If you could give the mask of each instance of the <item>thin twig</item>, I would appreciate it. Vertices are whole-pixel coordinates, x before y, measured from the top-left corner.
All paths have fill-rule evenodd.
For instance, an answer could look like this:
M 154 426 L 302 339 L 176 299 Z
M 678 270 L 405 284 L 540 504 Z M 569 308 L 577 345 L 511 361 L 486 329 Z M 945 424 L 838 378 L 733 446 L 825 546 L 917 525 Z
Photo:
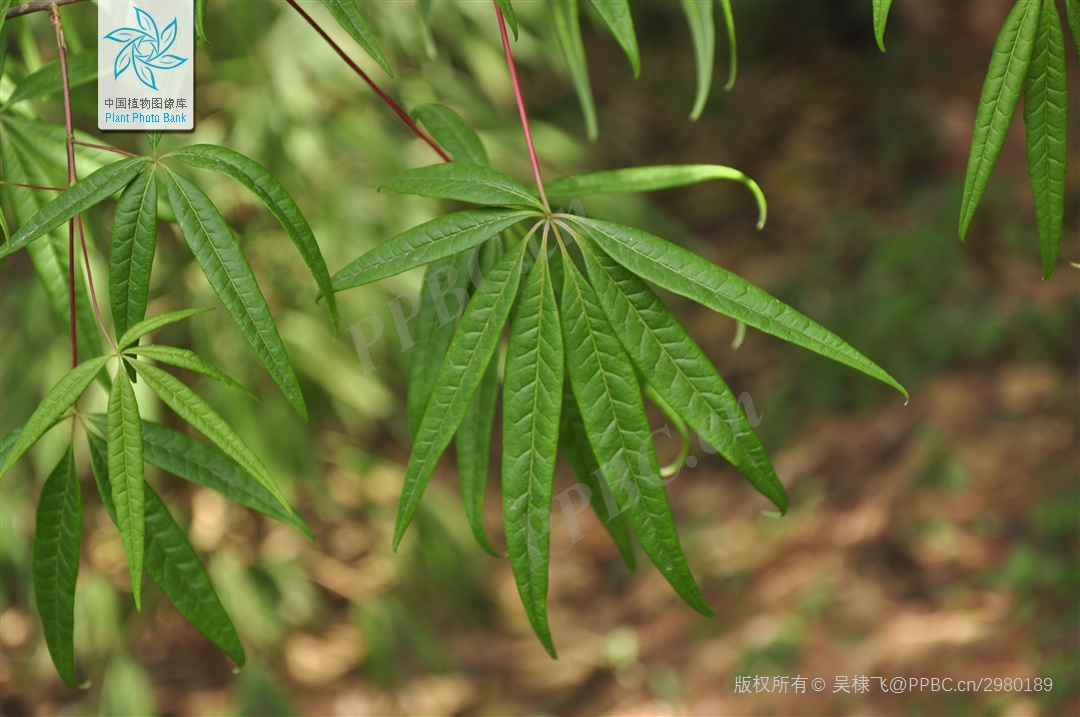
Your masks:
M 366 82 L 369 86 L 409 127 L 417 136 L 431 146 L 445 162 L 451 162 L 452 158 L 430 137 L 420 129 L 408 114 L 373 81 L 313 19 L 299 5 L 295 0 L 286 0 L 294 8 L 349 66 L 352 70 Z
M 70 140 L 73 144 L 95 149 L 107 151 L 131 157 L 138 157 L 139 155 L 116 148 L 104 145 L 95 144 L 82 141 L 75 139 Z
M 496 1 L 494 4 L 499 26 L 503 46 L 512 81 L 521 121 L 540 198 L 547 212 L 551 212 L 544 188 L 539 165 L 536 153 L 515 65 L 509 42 L 504 17 Z
M 66 190 L 64 188 L 44 186 L 29 184 L 13 182 L 2 180 L 0 180 L 0 185 L 12 186 L 38 190 L 55 191 L 61 192 Z
M 10 8 L 5 15 L 5 19 L 10 19 L 20 16 L 36 12 L 50 11 L 52 7 L 86 1 L 84 0 L 34 0 Z
M 61 67 L 62 83 L 65 113 L 66 149 L 69 187 L 77 182 L 73 140 L 73 127 L 71 110 L 69 77 L 66 54 L 66 44 L 63 33 L 61 17 L 58 7 L 54 2 L 49 8 L 50 21 L 55 30 Z M 75 221 L 73 217 L 69 222 L 69 265 L 68 270 L 69 294 L 70 335 L 73 368 L 78 365 L 75 278 L 76 261 L 75 256 Z

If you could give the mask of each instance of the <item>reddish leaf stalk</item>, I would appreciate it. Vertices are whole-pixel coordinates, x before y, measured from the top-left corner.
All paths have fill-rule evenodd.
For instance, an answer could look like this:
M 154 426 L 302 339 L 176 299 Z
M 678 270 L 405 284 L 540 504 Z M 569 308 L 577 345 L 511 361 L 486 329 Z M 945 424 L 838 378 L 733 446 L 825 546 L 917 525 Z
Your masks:
M 66 44 L 63 33 L 60 13 L 57 5 L 52 5 L 49 10 L 50 21 L 55 30 L 61 67 L 65 117 L 66 145 L 69 187 L 76 182 L 76 172 L 73 139 L 73 127 L 71 111 L 69 79 L 66 54 Z M 70 337 L 73 369 L 78 363 L 75 280 L 75 222 L 72 218 L 69 222 L 69 299 Z
M 139 155 L 120 149 L 104 145 L 94 144 L 74 139 L 70 140 L 73 144 L 95 149 L 107 151 L 134 158 L 139 156 Z
M 431 146 L 434 151 L 446 162 L 451 162 L 452 158 L 430 137 L 420 129 L 410 116 L 371 79 L 317 23 L 300 6 L 295 0 L 286 0 L 348 65 L 399 117 L 417 136 Z
M 69 287 L 70 336 L 72 352 L 72 368 L 78 365 L 76 306 L 76 285 L 75 226 L 77 221 L 88 282 L 95 316 L 99 325 L 107 340 L 112 344 L 112 339 L 105 327 L 97 301 L 81 217 L 81 213 L 69 221 L 69 269 L 68 273 Z M 71 108 L 70 87 L 65 42 L 59 9 L 56 4 L 49 9 L 50 21 L 56 33 L 61 70 L 65 117 L 66 147 L 69 187 L 77 181 L 76 163 L 74 149 L 75 143 Z M 101 146 L 97 147 L 104 149 L 114 149 Z M 114 150 L 127 154 L 121 150 Z
M 509 42 L 504 18 L 497 2 L 494 3 L 504 50 L 515 93 L 516 100 L 522 125 L 526 140 L 531 163 L 540 198 L 546 210 L 550 213 L 550 208 L 545 192 L 538 161 L 528 120 L 515 64 Z
M 12 186 L 38 190 L 51 191 L 57 191 L 61 192 L 66 190 L 63 188 L 37 185 L 13 182 L 2 180 L 0 180 L 0 185 Z

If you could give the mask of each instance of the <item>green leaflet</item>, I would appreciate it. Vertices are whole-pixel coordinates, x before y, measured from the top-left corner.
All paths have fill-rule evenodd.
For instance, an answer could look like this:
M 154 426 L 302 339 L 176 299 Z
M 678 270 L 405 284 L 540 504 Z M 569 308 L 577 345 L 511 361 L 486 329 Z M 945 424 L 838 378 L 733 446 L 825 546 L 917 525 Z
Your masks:
M 395 76 L 373 33 L 357 7 L 356 0 L 322 0 L 323 4 L 327 7 L 340 25 L 364 50 L 367 54 L 379 64 L 390 77 Z
M 369 251 L 336 273 L 332 279 L 335 292 L 373 282 L 466 251 L 527 218 L 539 216 L 538 212 L 497 207 L 485 207 L 466 210 L 443 216 L 415 227 L 395 236 Z
M 893 0 L 873 0 L 873 20 L 875 36 L 879 47 L 882 52 L 885 52 L 884 37 L 884 32 L 886 27 L 887 17 Z
M 474 537 L 483 550 L 494 557 L 505 557 L 492 547 L 485 533 L 483 522 L 483 509 L 490 459 L 490 449 L 496 404 L 499 389 L 498 374 L 498 359 L 490 362 L 459 427 L 455 439 L 456 455 L 462 500 L 467 520 Z M 482 277 L 501 254 L 501 243 L 497 238 L 480 245 L 477 266 Z M 465 271 L 468 272 L 472 252 L 466 252 L 459 256 L 465 257 Z M 446 355 L 445 350 L 437 356 Z
M 389 189 L 397 192 L 484 205 L 530 206 L 543 211 L 543 204 L 516 180 L 487 166 L 457 162 L 426 166 L 409 170 L 383 182 L 379 189 Z
M 25 78 L 17 85 L 4 105 L 9 106 L 17 102 L 29 99 L 34 99 L 61 92 L 63 88 L 60 63 L 58 59 L 50 62 Z M 98 72 L 98 54 L 96 50 L 67 55 L 68 82 L 70 89 L 96 80 Z
M 439 458 L 457 430 L 493 356 L 498 347 L 502 331 L 514 302 L 520 279 L 520 263 L 528 242 L 523 242 L 515 250 L 505 255 L 492 267 L 482 285 L 477 289 L 460 321 L 439 371 L 432 394 L 419 428 L 407 469 L 398 510 L 392 546 L 396 549 L 418 505 L 423 492 Z
M 144 461 L 187 481 L 213 490 L 234 502 L 262 513 L 279 521 L 296 527 L 311 538 L 311 530 L 301 518 L 282 509 L 277 499 L 233 460 L 219 451 L 178 432 L 156 423 L 142 421 Z M 103 433 L 106 429 L 105 417 L 99 414 L 85 415 L 86 420 Z
M 58 196 L 22 225 L 9 242 L 0 249 L 0 258 L 6 257 L 90 207 L 126 186 L 141 170 L 147 159 L 142 157 L 124 159 L 105 166 L 86 177 Z
M 546 256 L 547 240 L 541 242 L 541 258 L 531 269 L 522 287 L 520 298 L 511 323 L 504 381 L 502 479 L 504 519 L 508 551 L 519 594 L 535 633 L 553 658 L 557 656 L 548 625 L 546 603 L 550 554 L 550 525 L 554 470 L 558 444 L 564 362 L 562 334 Z
M 143 336 L 165 326 L 199 314 L 211 311 L 211 308 L 202 308 L 198 309 L 186 309 L 153 316 L 142 320 L 127 329 L 119 338 L 118 346 L 124 347 L 130 345 Z
M 301 418 L 307 421 L 307 411 L 300 386 L 268 307 L 250 266 L 235 236 L 209 198 L 189 182 L 167 169 L 168 193 L 179 226 L 209 282 L 263 364 Z
M 964 239 L 973 216 L 988 183 L 991 172 L 1001 151 L 1021 94 L 1033 51 L 1035 37 L 1038 30 L 1041 0 L 1019 0 L 1010 12 L 997 39 L 983 88 L 976 117 L 961 206 L 959 229 L 960 239 Z
M 254 453 L 214 409 L 184 384 L 170 374 L 159 368 L 140 362 L 132 362 L 137 371 L 151 389 L 180 417 L 209 439 L 253 477 L 292 515 L 292 510 L 262 463 Z
M 908 393 L 893 377 L 831 332 L 749 282 L 680 247 L 641 230 L 605 221 L 566 215 L 574 224 L 605 253 L 635 274 L 668 290 L 692 299 L 718 312 L 867 374 L 897 389 L 908 399 Z
M 71 687 L 78 687 L 74 672 L 74 607 L 81 537 L 81 494 L 73 447 L 70 443 L 65 453 L 44 484 L 38 504 L 32 554 L 32 573 L 35 602 L 41 619 L 44 636 L 50 655 L 58 673 L 65 683 Z
M 1040 15 L 1031 60 L 1024 87 L 1024 119 L 1026 131 L 1027 158 L 1041 247 L 1044 280 L 1051 277 L 1058 257 L 1064 214 L 1065 188 L 1068 159 L 1068 93 L 1064 39 L 1060 16 L 1053 0 L 1045 0 Z
M 212 145 L 200 144 L 186 147 L 169 155 L 189 165 L 218 172 L 230 177 L 244 186 L 256 196 L 277 219 L 297 248 L 316 281 L 320 291 L 327 302 L 327 307 L 335 334 L 337 330 L 337 309 L 326 264 L 313 233 L 295 202 L 280 183 L 260 164 L 230 149 Z
M 730 180 L 744 185 L 753 195 L 757 203 L 759 212 L 758 230 L 764 227 L 767 214 L 767 204 L 763 193 L 757 183 L 738 170 L 718 165 L 668 165 L 664 166 L 639 167 L 587 173 L 565 177 L 544 183 L 547 196 L 578 197 L 588 195 L 634 193 L 659 190 L 699 183 L 710 180 Z
M 609 534 L 630 570 L 636 570 L 636 561 L 631 534 L 623 514 L 619 511 L 587 438 L 585 426 L 572 391 L 571 383 L 567 379 L 564 383 L 560 426 L 559 447 L 577 477 L 588 489 L 590 503 L 605 529 Z
M 0 0 L 0 38 L 6 37 L 3 33 L 3 29 L 6 19 L 6 14 L 13 0 Z M 2 69 L 1 65 L 0 69 Z
M 573 393 L 582 416 L 590 444 L 612 491 L 620 513 L 624 513 L 646 553 L 680 596 L 696 610 L 707 616 L 714 615 L 701 594 L 685 560 L 671 513 L 634 369 L 602 311 L 591 288 L 564 250 L 565 281 L 561 306 L 562 324 Z
M 626 54 L 632 67 L 635 80 L 640 74 L 640 55 L 628 0 L 590 0 L 591 4 L 607 25 Z
M 485 147 L 473 129 L 453 110 L 438 104 L 424 104 L 413 109 L 411 115 L 422 122 L 440 146 L 447 150 L 455 161 L 487 166 L 490 164 Z
M 0 464 L 5 462 L 10 451 L 17 441 L 22 432 L 22 427 L 11 430 L 0 439 Z
M 592 93 L 581 32 L 577 0 L 549 0 L 557 41 L 567 65 L 584 117 L 589 140 L 595 140 L 598 135 L 598 128 L 595 104 Z
M 142 357 L 203 374 L 212 378 L 241 392 L 254 400 L 258 401 L 257 397 L 218 368 L 200 357 L 192 351 L 171 346 L 157 345 L 135 346 L 125 351 L 126 354 L 135 354 Z
M 1073 42 L 1079 58 L 1080 58 L 1080 0 L 1065 0 L 1067 22 Z
M 154 166 L 148 166 L 141 171 L 122 193 L 114 214 L 112 238 L 110 247 L 109 288 L 113 319 L 117 334 L 123 334 L 129 327 L 145 319 L 151 272 L 156 247 L 157 229 L 157 184 L 154 177 Z
M 136 608 L 141 610 L 141 592 L 145 544 L 143 444 L 139 411 L 134 392 L 126 372 L 120 368 L 114 379 L 107 410 L 108 466 L 108 478 L 117 514 L 117 522 L 128 563 Z
M 713 0 L 680 0 L 688 22 L 694 47 L 697 70 L 697 87 L 694 105 L 690 117 L 694 121 L 699 118 L 705 106 L 711 88 L 715 49 L 715 29 L 713 17 Z
M 34 125 L 28 121 L 12 121 L 6 116 L 0 129 L 4 141 L 0 143 L 4 175 L 9 181 L 48 186 L 58 177 L 63 176 L 63 168 L 51 165 L 50 158 L 42 153 L 35 137 L 23 131 Z M 68 270 L 68 234 L 59 228 L 47 233 L 45 241 L 32 242 L 26 247 L 43 289 L 60 324 L 66 328 L 70 321 Z M 84 281 L 79 279 L 76 283 L 76 305 L 77 345 L 79 356 L 84 358 L 101 355 L 100 334 L 92 313 Z M 56 193 L 8 185 L 5 190 L 11 200 L 14 215 L 20 223 L 26 222 L 55 197 Z M 85 275 L 80 262 L 79 273 L 83 279 Z
M 724 89 L 730 91 L 733 87 L 735 82 L 737 71 L 737 46 L 735 28 L 732 8 L 730 0 L 720 0 L 720 3 L 727 31 L 729 44 L 730 61 L 729 76 L 728 82 L 725 84 Z
M 224 609 L 210 580 L 182 529 L 175 522 L 157 493 L 148 484 L 145 488 L 145 516 L 146 522 L 145 565 L 147 573 L 186 618 L 203 634 L 242 667 L 245 661 L 245 654 L 230 618 Z M 107 511 L 115 524 L 117 518 L 116 509 L 106 475 L 105 456 L 106 447 L 104 441 L 92 433 L 88 433 L 91 461 L 95 480 Z
M 497 5 L 501 12 L 506 22 L 510 27 L 515 39 L 518 39 L 519 32 L 515 13 L 510 0 L 496 0 Z
M 205 31 L 205 20 L 207 0 L 195 0 L 194 4 L 195 26 L 196 41 L 209 45 L 210 43 Z
M 620 327 L 619 338 L 628 354 L 649 382 L 663 392 L 664 397 L 697 433 L 740 470 L 755 488 L 773 502 L 782 513 L 786 512 L 788 504 L 786 492 L 761 444 L 740 407 L 736 398 L 700 348 L 652 290 L 640 279 L 606 256 L 585 245 L 580 244 L 588 273 L 600 304 L 612 325 Z
M 48 392 L 24 426 L 18 438 L 7 454 L 0 469 L 0 475 L 6 474 L 13 464 L 50 428 L 54 425 L 82 394 L 111 357 L 97 357 L 85 361 L 70 371 Z
M 429 265 L 421 289 L 421 306 L 417 316 L 417 337 L 410 360 L 407 399 L 407 410 L 410 435 L 415 438 L 434 387 L 438 372 L 456 328 L 456 320 L 464 310 L 468 300 L 469 272 L 470 262 L 474 252 L 466 250 L 455 256 L 442 259 Z

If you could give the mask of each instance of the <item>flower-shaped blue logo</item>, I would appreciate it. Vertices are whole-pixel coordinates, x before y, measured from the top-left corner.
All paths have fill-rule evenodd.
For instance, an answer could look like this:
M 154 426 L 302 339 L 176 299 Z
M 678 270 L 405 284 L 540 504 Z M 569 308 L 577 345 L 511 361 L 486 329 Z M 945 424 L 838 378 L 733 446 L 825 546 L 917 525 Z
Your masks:
M 139 28 L 119 28 L 106 35 L 106 39 L 124 44 L 116 56 L 114 63 L 114 79 L 118 79 L 123 73 L 132 67 L 140 82 L 154 90 L 159 90 L 153 70 L 171 70 L 185 63 L 189 59 L 173 54 L 166 54 L 175 41 L 177 33 L 177 21 L 175 17 L 161 32 L 151 15 L 136 6 L 135 11 Z

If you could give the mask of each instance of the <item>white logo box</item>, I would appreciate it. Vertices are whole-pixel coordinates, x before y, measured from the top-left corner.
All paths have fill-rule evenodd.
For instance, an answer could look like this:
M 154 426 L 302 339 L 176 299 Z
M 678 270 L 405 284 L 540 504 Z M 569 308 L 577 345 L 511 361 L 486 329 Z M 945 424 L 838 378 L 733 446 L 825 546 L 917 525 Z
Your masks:
M 98 0 L 98 127 L 102 130 L 189 130 L 194 128 L 194 0 Z

